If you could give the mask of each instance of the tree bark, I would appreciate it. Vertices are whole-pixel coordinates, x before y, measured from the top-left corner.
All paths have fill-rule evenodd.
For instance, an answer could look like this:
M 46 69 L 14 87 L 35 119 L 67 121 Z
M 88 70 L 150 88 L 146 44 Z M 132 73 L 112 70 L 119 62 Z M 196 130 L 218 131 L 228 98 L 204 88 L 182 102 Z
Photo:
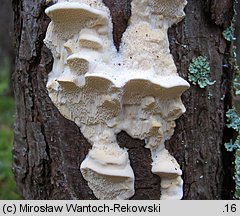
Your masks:
M 45 15 L 44 10 L 47 6 L 44 0 L 13 0 L 13 4 L 15 16 L 15 34 L 17 50 L 16 70 L 13 76 L 17 110 L 13 156 L 13 168 L 20 194 L 26 199 L 96 199 L 81 174 L 79 168 L 87 153 L 91 147 L 74 123 L 62 117 L 49 98 L 46 88 L 47 77 L 52 68 L 52 57 L 50 52 L 43 43 L 47 27 L 50 21 Z M 203 1 L 195 0 L 189 0 L 186 9 L 186 18 L 179 24 L 170 29 L 169 34 L 171 50 L 180 75 L 186 79 L 189 65 L 193 57 L 204 55 L 208 57 L 211 67 L 211 79 L 217 81 L 215 85 L 203 89 L 193 86 L 183 96 L 183 101 L 188 111 L 178 120 L 174 137 L 167 143 L 167 147 L 179 162 L 184 173 L 184 199 L 231 199 L 233 195 L 232 190 L 234 186 L 232 178 L 232 155 L 225 152 L 224 143 L 233 135 L 232 131 L 227 130 L 225 124 L 225 111 L 232 106 L 231 90 L 234 71 L 231 57 L 230 44 L 222 37 L 222 31 L 229 26 L 233 15 L 233 0 L 224 1 L 210 0 Z M 136 193 L 132 199 L 160 199 L 160 186 L 159 177 L 151 173 L 151 158 L 150 151 L 144 147 L 144 142 L 133 139 L 123 132 L 118 135 L 119 144 L 128 148 L 131 162 L 136 178 L 135 187 Z M 105 4 L 111 9 L 114 26 L 114 40 L 117 47 L 120 43 L 122 34 L 125 30 L 131 13 L 130 0 L 104 0 Z M 208 98 L 210 94 L 214 95 L 209 100 Z
M 234 73 L 231 51 L 231 45 L 223 37 L 222 33 L 231 23 L 233 15 L 233 1 L 219 1 L 215 0 L 211 1 L 199 1 L 190 1 L 186 9 L 186 18 L 181 24 L 173 28 L 169 32 L 169 36 L 171 40 L 171 50 L 178 68 L 180 76 L 187 78 L 188 68 L 192 58 L 201 55 L 207 56 L 209 60 L 211 68 L 211 80 L 216 80 L 217 83 L 204 89 L 194 86 L 182 96 L 187 111 L 177 123 L 177 128 L 175 132 L 175 136 L 169 141 L 168 145 L 171 151 L 181 165 L 184 171 L 185 195 L 185 199 L 229 199 L 233 197 L 233 191 L 234 183 L 231 176 L 233 171 L 232 164 L 233 159 L 232 154 L 226 152 L 223 144 L 233 136 L 233 131 L 227 129 L 225 125 L 225 113 L 232 105 L 232 84 Z

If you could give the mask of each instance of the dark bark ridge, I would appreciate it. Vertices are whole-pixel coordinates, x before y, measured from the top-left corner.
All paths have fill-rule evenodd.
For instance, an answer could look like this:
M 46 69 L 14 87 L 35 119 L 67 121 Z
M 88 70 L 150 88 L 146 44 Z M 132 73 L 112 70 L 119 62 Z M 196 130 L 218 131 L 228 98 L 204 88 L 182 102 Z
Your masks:
M 216 84 L 205 89 L 201 89 L 196 86 L 191 86 L 190 90 L 184 94 L 182 99 L 188 111 L 177 121 L 177 126 L 174 137 L 168 143 L 169 148 L 180 164 L 184 172 L 184 189 L 185 199 L 232 199 L 233 195 L 232 190 L 234 186 L 232 178 L 232 154 L 227 153 L 223 145 L 232 136 L 232 132 L 225 128 L 225 113 L 232 105 L 232 98 L 231 94 L 234 71 L 231 56 L 231 45 L 223 38 L 222 33 L 230 24 L 233 16 L 233 1 L 189 1 L 186 10 L 187 16 L 183 22 L 169 31 L 170 43 L 170 47 L 181 76 L 187 79 L 187 74 L 189 65 L 192 59 L 201 55 L 207 56 L 211 67 L 211 80 L 216 80 Z M 209 100 L 208 95 L 212 95 Z
M 96 199 L 81 174 L 79 168 L 88 151 L 91 147 L 74 123 L 62 117 L 49 98 L 46 88 L 47 77 L 52 68 L 52 57 L 50 52 L 43 43 L 49 20 L 44 13 L 45 6 L 45 0 L 14 0 L 13 4 L 15 15 L 15 33 L 17 53 L 16 70 L 13 76 L 17 110 L 13 155 L 13 171 L 15 175 L 20 193 L 24 199 Z M 223 164 L 225 159 L 222 151 L 225 123 L 224 112 L 231 104 L 231 99 L 228 95 L 232 80 L 233 71 L 230 60 L 230 47 L 223 38 L 221 32 L 229 24 L 232 10 L 232 1 L 206 1 L 190 0 L 186 10 L 186 18 L 182 23 L 172 28 L 169 32 L 171 51 L 173 55 L 181 76 L 187 79 L 187 69 L 192 57 L 202 54 L 207 55 L 210 59 L 212 79 L 218 81 L 215 85 L 203 90 L 193 86 L 182 98 L 188 111 L 178 120 L 175 135 L 168 143 L 168 147 L 181 165 L 184 172 L 185 190 L 185 199 L 221 199 L 224 187 L 224 176 L 229 175 Z M 145 149 L 142 141 L 132 139 L 124 133 L 118 135 L 119 145 L 129 148 L 130 160 L 136 176 L 136 195 L 131 199 L 159 199 L 160 193 L 159 178 L 151 173 L 151 158 L 149 150 Z M 104 0 L 105 4 L 110 7 L 114 25 L 114 40 L 117 48 L 121 40 L 121 35 L 127 27 L 127 21 L 130 15 L 130 0 Z M 229 64 L 229 68 L 223 70 L 222 65 L 223 60 Z M 208 100 L 209 90 L 213 95 L 212 99 Z M 223 10 L 227 17 L 221 18 Z

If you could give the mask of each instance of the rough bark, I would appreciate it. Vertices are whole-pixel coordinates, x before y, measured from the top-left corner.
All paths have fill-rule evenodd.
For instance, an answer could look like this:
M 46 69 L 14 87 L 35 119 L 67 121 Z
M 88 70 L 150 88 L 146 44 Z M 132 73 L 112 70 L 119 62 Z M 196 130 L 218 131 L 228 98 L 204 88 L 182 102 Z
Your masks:
M 178 68 L 181 76 L 187 78 L 188 67 L 192 58 L 201 55 L 207 56 L 211 67 L 211 80 L 216 80 L 216 84 L 205 89 L 194 86 L 187 92 L 183 96 L 183 100 L 186 107 L 187 111 L 177 123 L 177 127 L 175 132 L 175 136 L 169 141 L 168 145 L 171 150 L 180 163 L 184 172 L 185 190 L 185 199 L 212 199 L 231 198 L 233 183 L 231 176 L 231 166 L 232 156 L 226 152 L 223 145 L 233 134 L 225 128 L 225 113 L 232 105 L 231 89 L 233 74 L 230 46 L 225 40 L 222 35 L 223 30 L 230 25 L 233 14 L 233 1 L 189 1 L 186 11 L 186 19 L 176 27 L 172 28 L 169 33 L 171 40 L 171 50 Z
M 13 4 L 15 16 L 15 30 L 17 53 L 16 70 L 13 77 L 17 109 L 13 155 L 13 169 L 20 193 L 24 199 L 96 199 L 81 175 L 79 168 L 90 146 L 74 123 L 62 117 L 49 98 L 46 88 L 47 75 L 51 71 L 52 63 L 52 57 L 50 52 L 43 43 L 47 26 L 50 20 L 44 15 L 45 0 L 14 0 Z M 233 12 L 231 0 L 221 1 L 214 0 L 210 1 L 189 0 L 186 9 L 186 17 L 184 21 L 172 28 L 169 32 L 171 51 L 173 55 L 181 76 L 187 78 L 188 66 L 192 58 L 202 54 L 208 56 L 211 66 L 211 80 L 217 80 L 216 84 L 203 90 L 194 86 L 182 96 L 187 112 L 178 120 L 174 137 L 166 144 L 180 164 L 184 172 L 185 192 L 184 199 L 211 199 L 232 198 L 231 190 L 233 186 L 229 167 L 232 155 L 227 155 L 223 147 L 224 142 L 232 135 L 225 127 L 225 111 L 232 105 L 232 99 L 230 95 L 233 72 L 230 50 L 230 46 L 222 36 L 223 29 L 229 25 Z M 132 139 L 124 133 L 119 133 L 118 140 L 120 145 L 129 148 L 130 160 L 136 176 L 136 195 L 131 199 L 160 199 L 160 187 L 159 178 L 151 173 L 151 158 L 149 150 L 145 149 L 142 141 Z M 130 0 L 103 0 L 112 12 L 114 27 L 114 41 L 118 47 L 130 14 Z M 213 94 L 212 99 L 208 99 L 209 93 Z M 223 63 L 228 66 L 223 68 Z

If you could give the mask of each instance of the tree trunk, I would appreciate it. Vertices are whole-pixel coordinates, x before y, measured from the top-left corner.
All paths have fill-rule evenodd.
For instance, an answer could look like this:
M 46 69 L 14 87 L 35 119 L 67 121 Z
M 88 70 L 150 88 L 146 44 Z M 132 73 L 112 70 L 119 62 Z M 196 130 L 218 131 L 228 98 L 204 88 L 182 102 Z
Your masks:
M 17 50 L 16 70 L 13 77 L 17 109 L 13 155 L 13 168 L 20 194 L 26 199 L 96 199 L 83 178 L 79 169 L 80 165 L 91 146 L 82 135 L 78 125 L 62 117 L 49 98 L 46 86 L 47 77 L 53 63 L 51 53 L 43 43 L 47 27 L 50 21 L 44 12 L 47 6 L 44 0 L 13 0 L 13 5 L 15 16 L 15 34 Z M 184 199 L 229 199 L 233 198 L 232 161 L 232 155 L 226 152 L 224 148 L 224 142 L 229 140 L 233 134 L 225 128 L 225 111 L 233 105 L 231 95 L 233 75 L 233 67 L 231 57 L 231 44 L 226 41 L 222 35 L 223 30 L 230 25 L 233 14 L 233 0 L 220 1 L 214 0 L 189 0 L 186 9 L 186 18 L 179 24 L 171 28 L 169 34 L 171 50 L 180 75 L 187 80 L 188 67 L 193 57 L 204 55 L 208 57 L 211 67 L 211 80 L 216 80 L 216 84 L 203 89 L 193 85 L 182 97 L 187 111 L 177 122 L 175 134 L 167 144 L 168 148 L 177 159 L 183 171 L 184 189 Z M 118 135 L 119 144 L 129 149 L 130 160 L 136 177 L 135 186 L 136 193 L 132 199 L 160 199 L 160 184 L 159 177 L 151 173 L 151 158 L 150 151 L 144 147 L 143 141 L 133 139 L 123 132 Z M 131 13 L 130 0 L 104 0 L 105 4 L 110 8 L 114 25 L 114 45 L 119 46 L 122 34 L 125 30 Z

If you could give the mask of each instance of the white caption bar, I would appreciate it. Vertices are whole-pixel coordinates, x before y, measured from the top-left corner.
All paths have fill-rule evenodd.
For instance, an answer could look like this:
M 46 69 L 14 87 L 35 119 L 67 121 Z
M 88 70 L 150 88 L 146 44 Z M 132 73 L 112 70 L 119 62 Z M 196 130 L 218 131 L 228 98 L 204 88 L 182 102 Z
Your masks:
M 0 201 L 0 215 L 33 216 L 41 216 L 45 215 L 58 216 L 64 216 L 71 215 L 69 216 L 80 215 L 86 216 L 95 215 L 105 215 L 103 216 L 112 215 L 135 215 L 170 216 L 174 215 L 195 216 L 203 216 L 207 215 L 216 216 L 240 216 L 240 201 L 148 201 L 144 200 L 142 201 Z

